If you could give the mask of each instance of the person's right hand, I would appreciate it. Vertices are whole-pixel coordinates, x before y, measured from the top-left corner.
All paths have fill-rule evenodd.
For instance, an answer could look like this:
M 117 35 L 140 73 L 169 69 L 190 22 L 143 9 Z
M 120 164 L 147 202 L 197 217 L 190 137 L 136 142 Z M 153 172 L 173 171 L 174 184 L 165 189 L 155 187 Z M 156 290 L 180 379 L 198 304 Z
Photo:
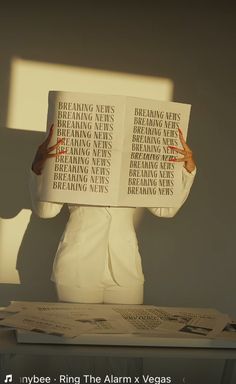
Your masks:
M 62 144 L 64 139 L 63 138 L 58 140 L 57 143 L 49 147 L 48 146 L 52 137 L 54 125 L 52 124 L 48 135 L 45 141 L 39 146 L 34 158 L 32 165 L 32 170 L 35 174 L 40 175 L 42 172 L 45 162 L 48 158 L 57 157 L 65 153 L 67 152 L 65 151 L 60 151 L 56 153 L 49 153 L 54 150 Z

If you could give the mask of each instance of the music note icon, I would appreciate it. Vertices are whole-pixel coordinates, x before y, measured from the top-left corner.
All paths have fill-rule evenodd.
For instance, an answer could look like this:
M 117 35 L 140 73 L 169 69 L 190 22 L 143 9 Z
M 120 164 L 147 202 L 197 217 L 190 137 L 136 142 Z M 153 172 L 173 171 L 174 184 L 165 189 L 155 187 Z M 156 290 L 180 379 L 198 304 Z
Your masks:
M 4 382 L 5 383 L 11 383 L 12 381 L 12 374 L 7 374 L 9 375 L 6 375 Z

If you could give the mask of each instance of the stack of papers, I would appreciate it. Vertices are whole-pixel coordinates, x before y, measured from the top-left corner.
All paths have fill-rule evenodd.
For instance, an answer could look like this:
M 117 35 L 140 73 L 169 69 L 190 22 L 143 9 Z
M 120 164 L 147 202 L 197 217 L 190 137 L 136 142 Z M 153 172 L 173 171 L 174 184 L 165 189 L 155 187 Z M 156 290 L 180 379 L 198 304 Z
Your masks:
M 60 303 L 14 301 L 7 307 L 0 311 L 0 328 L 10 327 L 17 331 L 17 342 L 31 343 L 91 344 L 118 345 L 173 346 L 225 347 L 236 348 L 236 322 L 227 315 L 211 308 L 191 308 L 161 307 L 145 305 L 86 304 Z

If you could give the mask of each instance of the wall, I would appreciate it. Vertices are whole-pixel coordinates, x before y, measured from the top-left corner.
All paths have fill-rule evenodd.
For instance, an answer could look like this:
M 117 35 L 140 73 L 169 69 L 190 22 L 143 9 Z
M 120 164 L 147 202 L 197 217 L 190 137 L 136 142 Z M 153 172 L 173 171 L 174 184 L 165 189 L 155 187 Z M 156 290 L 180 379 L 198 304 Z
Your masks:
M 0 258 L 6 257 L 10 247 L 17 242 L 17 266 L 22 284 L 11 284 L 6 281 L 0 285 L 1 305 L 13 299 L 51 299 L 55 297 L 49 278 L 53 256 L 66 219 L 66 212 L 55 219 L 42 221 L 30 214 L 30 203 L 27 187 L 28 171 L 35 149 L 42 139 L 44 133 L 34 131 L 32 122 L 32 131 L 6 127 L 10 88 L 10 71 L 13 58 L 45 63 L 67 65 L 170 79 L 174 85 L 173 101 L 192 103 L 192 110 L 188 142 L 194 151 L 198 167 L 198 173 L 189 200 L 173 220 L 160 220 L 146 212 L 138 228 L 138 234 L 146 280 L 145 302 L 160 305 L 165 305 L 214 307 L 235 315 L 233 293 L 236 287 L 233 226 L 234 214 L 234 138 L 235 66 L 235 52 L 233 45 L 235 35 L 234 8 L 224 5 L 215 8 L 195 6 L 190 9 L 179 5 L 172 8 L 159 2 L 148 2 L 134 7 L 132 2 L 111 5 L 107 2 L 94 3 L 93 7 L 85 3 L 69 4 L 67 9 L 60 5 L 46 7 L 23 5 L 11 9 L 6 6 L 0 16 L 1 42 L 1 61 L 0 65 L 1 87 L 1 193 L 0 212 L 2 228 Z M 11 234 L 10 240 L 4 241 L 4 233 Z M 24 227 L 21 222 L 19 214 L 24 217 Z

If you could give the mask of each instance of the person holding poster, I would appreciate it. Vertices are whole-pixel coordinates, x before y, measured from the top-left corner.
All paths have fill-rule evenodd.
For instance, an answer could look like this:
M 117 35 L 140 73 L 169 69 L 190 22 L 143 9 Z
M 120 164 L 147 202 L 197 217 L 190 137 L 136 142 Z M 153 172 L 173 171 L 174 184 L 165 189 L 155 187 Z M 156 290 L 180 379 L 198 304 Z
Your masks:
M 136 207 L 111 207 L 68 204 L 70 216 L 58 247 L 53 267 L 52 279 L 56 285 L 59 301 L 86 303 L 143 304 L 143 296 L 144 276 L 133 222 L 133 218 Z M 53 124 L 46 139 L 39 147 L 34 158 L 31 171 L 30 187 L 33 209 L 40 218 L 48 218 L 56 216 L 61 210 L 63 203 L 58 203 L 39 201 L 35 192 L 39 189 L 45 163 L 48 158 L 61 156 L 64 152 L 51 153 L 60 146 L 64 139 L 59 139 L 56 144 L 50 145 L 53 133 Z M 179 130 L 179 138 L 183 148 L 171 147 L 180 156 L 169 160 L 183 163 L 182 172 L 182 183 L 181 200 L 178 207 L 151 207 L 147 208 L 157 217 L 173 217 L 181 207 L 189 195 L 196 171 L 196 167 L 192 152 L 185 141 L 181 130 Z

